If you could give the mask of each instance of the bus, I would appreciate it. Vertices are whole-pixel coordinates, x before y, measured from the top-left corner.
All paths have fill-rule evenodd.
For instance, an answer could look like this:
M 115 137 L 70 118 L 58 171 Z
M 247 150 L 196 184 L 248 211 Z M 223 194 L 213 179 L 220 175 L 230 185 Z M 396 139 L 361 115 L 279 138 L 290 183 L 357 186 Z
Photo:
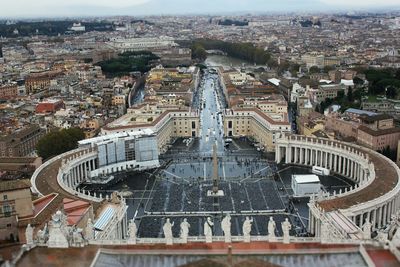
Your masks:
M 322 176 L 330 175 L 330 170 L 322 167 L 317 166 L 313 166 L 312 169 L 312 173 L 319 175 L 324 175 Z

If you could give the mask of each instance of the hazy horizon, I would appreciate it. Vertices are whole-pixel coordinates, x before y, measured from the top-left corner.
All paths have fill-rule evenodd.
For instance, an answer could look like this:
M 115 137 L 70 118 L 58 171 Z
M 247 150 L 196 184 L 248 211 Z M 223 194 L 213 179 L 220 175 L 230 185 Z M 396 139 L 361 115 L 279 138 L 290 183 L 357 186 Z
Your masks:
M 80 0 L 71 0 L 61 3 L 50 0 L 39 0 L 35 1 L 25 0 L 15 0 L 11 2 L 3 3 L 0 13 L 0 18 L 7 18 L 72 17 L 97 16 L 113 16 L 122 15 L 137 16 L 160 15 L 220 14 L 239 13 L 278 13 L 301 12 L 335 12 L 358 11 L 370 11 L 388 9 L 392 11 L 395 9 L 400 10 L 400 4 L 398 0 L 382 0 L 378 2 L 375 0 L 354 0 L 350 1 L 346 0 L 283 0 L 279 1 L 261 0 L 216 0 L 210 1 L 178 0 L 115 0 L 111 1 L 105 0 L 86 0 L 84 3 Z

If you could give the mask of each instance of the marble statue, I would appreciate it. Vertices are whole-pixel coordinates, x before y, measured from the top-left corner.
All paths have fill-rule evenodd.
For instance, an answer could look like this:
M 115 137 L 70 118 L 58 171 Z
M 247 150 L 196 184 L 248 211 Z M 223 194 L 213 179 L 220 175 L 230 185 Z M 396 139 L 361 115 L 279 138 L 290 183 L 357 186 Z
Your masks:
M 43 229 L 43 230 L 38 229 L 40 230 L 37 233 L 37 241 L 39 245 L 44 245 L 46 244 L 48 237 L 48 233 L 47 235 L 48 227 L 46 223 Z
M 172 228 L 174 225 L 174 221 L 171 225 L 170 219 L 168 218 L 167 217 L 166 222 L 163 227 L 164 237 L 165 235 L 165 240 L 167 245 L 172 245 L 173 243 L 173 239 Z
M 372 224 L 368 221 L 366 221 L 362 227 L 363 235 L 363 239 L 371 239 L 371 230 Z
M 128 238 L 129 243 L 136 244 L 137 232 L 137 227 L 135 222 L 133 218 L 132 220 L 130 220 L 128 228 L 129 240 Z
M 114 204 L 119 204 L 120 202 L 120 200 L 118 196 L 118 192 L 116 191 L 114 191 L 111 196 L 111 202 Z
M 190 224 L 188 223 L 186 218 L 185 217 L 182 223 L 181 221 L 180 228 L 180 238 L 181 238 L 183 243 L 187 243 L 188 235 L 189 237 L 189 232 Z
M 66 217 L 59 209 L 52 217 L 50 224 L 48 246 L 52 248 L 68 248 L 69 246 L 68 240 L 67 237 L 68 232 L 66 220 Z
M 228 213 L 227 216 L 224 217 L 221 222 L 221 227 L 224 233 L 225 241 L 226 243 L 230 243 L 231 241 L 231 217 Z
M 85 230 L 85 236 L 86 240 L 93 240 L 95 238 L 94 233 L 94 226 L 91 219 L 89 218 L 87 222 L 87 224 Z
M 290 243 L 290 233 L 289 233 L 292 227 L 288 219 L 289 218 L 285 218 L 285 221 L 280 225 L 282 225 L 283 237 L 283 243 L 287 243 L 286 244 Z
M 276 224 L 272 216 L 271 215 L 268 223 L 268 238 L 269 242 L 274 242 L 278 241 L 276 239 L 275 231 L 276 227 Z
M 212 243 L 212 228 L 214 224 L 211 219 L 212 218 L 208 217 L 204 224 L 204 234 L 206 239 L 206 243 Z
M 27 245 L 33 245 L 33 233 L 34 229 L 29 223 L 26 228 L 25 234 L 26 242 Z
M 242 229 L 243 232 L 244 242 L 249 243 L 250 241 L 250 237 L 252 225 L 253 219 L 250 219 L 247 215 L 246 218 L 243 224 Z
M 84 245 L 84 240 L 82 234 L 82 229 L 78 228 L 75 225 L 72 230 L 72 240 L 71 245 L 75 247 L 83 247 Z

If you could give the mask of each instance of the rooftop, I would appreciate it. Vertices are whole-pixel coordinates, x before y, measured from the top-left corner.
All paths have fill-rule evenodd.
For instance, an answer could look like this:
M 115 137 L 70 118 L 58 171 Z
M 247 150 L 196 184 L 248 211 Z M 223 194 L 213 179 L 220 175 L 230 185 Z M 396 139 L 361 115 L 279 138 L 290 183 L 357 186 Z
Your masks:
M 4 181 L 0 181 L 0 192 L 12 191 L 24 189 L 29 189 L 31 186 L 30 181 L 29 179 L 25 179 L 23 180 L 16 180 Z
M 319 206 L 320 206 L 326 211 L 331 211 L 339 209 L 346 209 L 358 204 L 367 202 L 380 197 L 394 189 L 398 182 L 398 175 L 395 168 L 383 157 L 376 154 L 363 151 L 368 154 L 370 159 L 375 167 L 375 174 L 376 176 L 372 183 L 366 187 L 354 193 L 332 199 L 319 202 Z

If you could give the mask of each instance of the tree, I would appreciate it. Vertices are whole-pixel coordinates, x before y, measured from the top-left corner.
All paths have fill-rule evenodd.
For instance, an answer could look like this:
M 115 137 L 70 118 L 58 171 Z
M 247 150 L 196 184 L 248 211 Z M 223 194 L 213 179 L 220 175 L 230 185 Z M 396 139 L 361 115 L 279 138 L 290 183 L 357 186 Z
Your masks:
M 353 102 L 354 101 L 353 92 L 352 88 L 350 87 L 349 86 L 347 95 L 347 99 L 349 102 Z
M 64 129 L 56 131 L 53 131 L 47 134 L 40 139 L 37 145 L 37 154 L 45 160 L 73 149 L 78 147 L 78 141 L 79 141 L 85 138 L 84 132 L 78 128 L 72 128 L 68 129 Z
M 192 49 L 192 57 L 193 59 L 197 59 L 201 61 L 204 61 L 206 59 L 207 55 L 207 53 L 204 47 L 200 44 L 194 44 L 191 49 Z
M 335 70 L 335 67 L 331 66 L 325 66 L 323 69 L 323 71 L 324 73 L 328 73 L 330 71 Z
M 397 94 L 397 89 L 393 86 L 388 86 L 386 89 L 386 97 L 388 98 L 392 98 L 392 99 L 396 98 Z
M 356 76 L 356 77 L 353 78 L 353 83 L 357 86 L 362 86 L 364 84 L 364 80 L 363 80 L 360 78 Z
M 312 66 L 309 70 L 310 75 L 311 74 L 318 73 L 320 72 L 320 69 L 316 66 Z

